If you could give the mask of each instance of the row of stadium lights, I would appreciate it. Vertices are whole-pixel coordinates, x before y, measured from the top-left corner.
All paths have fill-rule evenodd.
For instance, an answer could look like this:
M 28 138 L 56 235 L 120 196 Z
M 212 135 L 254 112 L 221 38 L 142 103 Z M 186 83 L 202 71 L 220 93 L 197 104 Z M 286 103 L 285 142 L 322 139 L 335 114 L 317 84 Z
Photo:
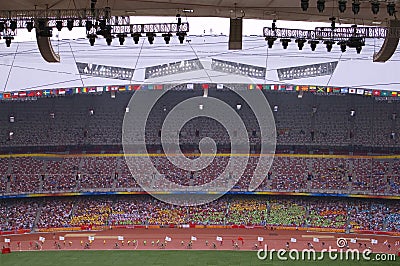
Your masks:
M 155 33 L 146 33 L 146 34 L 149 44 L 153 45 L 156 35 Z M 135 44 L 138 44 L 140 39 L 143 36 L 139 33 L 130 34 Z M 125 40 L 128 36 L 125 34 L 118 34 L 117 37 L 120 45 L 124 45 Z M 171 39 L 172 35 L 171 33 L 165 33 L 167 34 L 162 34 L 162 36 L 166 44 L 169 44 Z M 95 35 L 88 35 L 89 42 L 91 46 L 94 46 L 97 36 Z M 184 33 L 177 33 L 178 39 L 181 45 L 182 43 L 183 45 L 185 38 L 186 34 Z M 107 45 L 111 45 L 113 40 L 113 37 L 107 37 L 105 38 Z
M 17 29 L 18 25 L 17 20 L 9 20 L 9 27 L 13 32 Z M 132 33 L 131 36 L 135 44 L 139 44 L 140 37 L 142 37 L 141 33 Z M 176 34 L 181 45 L 183 44 L 185 39 L 186 33 L 184 32 L 179 32 Z M 146 33 L 149 44 L 153 44 L 155 39 L 156 35 L 155 33 Z M 118 39 L 120 45 L 123 45 L 127 36 L 126 34 L 117 34 L 116 36 Z M 86 30 L 89 31 L 96 26 L 91 20 L 87 20 L 85 24 Z M 171 39 L 172 35 L 171 33 L 166 33 L 161 35 L 162 36 L 166 44 L 169 44 Z M 86 37 L 88 37 L 90 45 L 93 46 L 97 37 L 97 34 L 90 34 Z M 107 30 L 106 20 L 101 20 L 97 23 L 102 31 Z M 70 19 L 66 23 L 66 27 L 70 32 L 74 27 L 74 20 Z M 26 28 L 30 33 L 34 28 L 34 22 L 29 20 L 26 24 Z M 59 31 L 61 31 L 63 27 L 63 20 L 57 20 L 55 28 Z M 11 36 L 5 36 L 4 38 L 7 47 L 10 47 L 12 39 L 15 39 Z M 0 21 L 0 32 L 3 32 L 5 29 L 6 21 Z M 105 37 L 107 45 L 111 45 L 113 38 L 110 33 L 109 37 Z
M 352 43 L 349 44 L 347 41 L 339 41 L 337 44 L 340 46 L 341 52 L 346 52 L 347 46 L 351 47 L 355 47 L 356 49 L 357 55 L 361 53 L 362 48 L 365 44 L 358 39 L 354 39 Z M 310 47 L 312 51 L 316 51 L 315 50 L 317 46 L 320 42 L 317 40 L 311 40 L 307 41 L 306 39 L 296 39 L 295 41 L 297 44 L 299 50 L 302 50 L 305 44 L 306 43 L 310 44 Z M 326 40 L 322 43 L 326 45 L 327 52 L 331 52 L 332 48 L 335 43 L 335 41 L 331 40 Z M 291 39 L 287 38 L 283 38 L 279 40 L 282 44 L 283 49 L 287 49 L 288 46 L 291 41 Z M 266 40 L 269 48 L 271 49 L 274 43 L 277 38 L 273 37 L 267 37 Z M 334 17 L 328 18 L 331 22 L 331 26 L 332 30 L 335 29 L 336 25 L 336 18 Z M 276 20 L 273 20 L 272 26 L 272 30 L 276 30 Z
M 335 43 L 336 42 L 329 40 L 323 42 L 326 46 L 327 52 L 331 52 L 332 48 Z M 319 41 L 315 40 L 309 40 L 308 42 L 312 51 L 315 51 L 316 48 L 319 43 Z M 303 39 L 296 39 L 295 42 L 296 42 L 299 49 L 300 50 L 302 50 L 307 40 Z M 283 49 L 287 49 L 288 46 L 291 41 L 291 39 L 281 39 L 280 41 L 282 44 Z M 347 47 L 347 43 L 344 41 L 343 41 L 336 43 L 340 46 L 341 52 L 346 52 Z M 269 38 L 271 39 L 267 39 L 268 47 L 268 48 L 272 48 L 275 39 Z M 360 54 L 362 49 L 362 45 L 355 47 L 358 54 Z
M 380 7 L 380 3 L 378 0 L 375 0 L 371 1 L 371 12 L 375 15 L 379 14 Z M 393 2 L 388 2 L 386 7 L 388 15 L 390 16 L 394 16 L 396 12 L 395 3 Z M 354 15 L 358 14 L 360 10 L 360 0 L 353 0 L 352 5 L 352 11 Z M 339 0 L 338 3 L 338 8 L 340 13 L 344 13 L 347 7 L 347 1 L 345 0 Z M 317 0 L 317 5 L 316 5 L 318 12 L 322 13 L 325 9 L 325 0 Z M 301 8 L 303 11 L 307 11 L 309 7 L 309 0 L 301 0 Z

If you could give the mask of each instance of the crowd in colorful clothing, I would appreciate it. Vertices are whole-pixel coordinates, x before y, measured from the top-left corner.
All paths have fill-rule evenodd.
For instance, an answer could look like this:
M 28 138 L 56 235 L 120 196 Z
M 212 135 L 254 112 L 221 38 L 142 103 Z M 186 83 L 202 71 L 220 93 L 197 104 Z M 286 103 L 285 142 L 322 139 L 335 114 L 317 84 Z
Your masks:
M 179 206 L 166 203 L 155 199 L 150 196 L 107 196 L 35 199 L 5 200 L 0 203 L 0 224 L 1 230 L 20 228 L 42 228 L 55 227 L 88 226 L 139 225 L 158 225 L 162 226 L 177 225 L 224 225 L 312 227 L 382 231 L 398 231 L 400 227 L 400 208 L 396 201 L 386 201 L 369 199 L 359 200 L 342 198 L 310 197 L 237 196 L 225 196 L 207 204 L 196 206 Z M 20 215 L 21 211 L 26 215 Z

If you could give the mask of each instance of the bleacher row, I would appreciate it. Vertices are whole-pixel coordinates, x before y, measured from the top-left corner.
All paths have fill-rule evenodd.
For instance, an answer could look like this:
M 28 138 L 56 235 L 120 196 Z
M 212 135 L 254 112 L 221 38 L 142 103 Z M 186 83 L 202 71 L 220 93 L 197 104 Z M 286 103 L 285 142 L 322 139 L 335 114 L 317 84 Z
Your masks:
M 400 208 L 396 201 L 362 200 L 341 198 L 283 197 L 225 196 L 205 205 L 187 207 L 168 204 L 157 200 L 149 196 L 102 196 L 98 197 L 45 198 L 33 199 L 23 199 L 4 201 L 0 202 L 0 231 L 5 230 L 45 228 L 98 225 L 98 226 L 121 225 L 180 225 L 187 224 L 210 225 L 248 225 L 307 227 L 313 227 L 381 231 L 400 231 Z
M 114 157 L 90 155 L 82 156 L 77 155 L 66 157 L 13 157 L 0 159 L 0 194 L 50 193 L 61 192 L 118 191 L 143 191 L 135 179 L 148 180 L 147 186 L 156 190 L 160 186 L 153 180 L 152 175 L 143 176 L 144 170 L 151 172 L 143 165 L 141 168 L 141 157 L 134 158 L 139 166 L 133 167 L 131 172 L 123 156 Z M 400 159 L 374 159 L 366 157 L 332 158 L 322 158 L 281 155 L 277 155 L 274 159 L 270 169 L 262 169 L 265 179 L 257 189 L 258 191 L 301 192 L 319 192 L 382 195 L 398 195 L 400 191 Z M 166 179 L 184 186 L 194 186 L 207 183 L 215 179 L 222 174 L 228 165 L 229 157 L 216 156 L 210 165 L 201 170 L 192 172 L 180 168 L 171 163 L 166 156 L 151 157 L 154 166 Z M 249 159 L 243 174 L 232 189 L 236 191 L 247 191 L 259 157 L 254 156 Z M 233 178 L 237 179 L 239 170 L 237 165 L 231 165 L 220 184 Z
M 339 96 L 318 96 L 307 93 L 299 100 L 296 93 L 276 93 L 263 91 L 272 109 L 277 109 L 273 112 L 276 128 L 278 145 L 313 145 L 343 147 L 350 146 L 384 147 L 398 147 L 400 101 L 377 101 L 372 97 L 362 97 L 353 95 Z M 102 95 L 79 95 L 64 97 L 39 99 L 35 101 L 13 102 L 2 102 L 0 112 L 0 147 L 91 145 L 120 145 L 122 140 L 122 128 L 124 116 L 132 93 L 118 93 L 115 99 L 106 93 Z M 254 144 L 260 143 L 260 129 L 251 107 L 233 92 L 224 90 L 209 91 L 209 97 L 215 97 L 224 101 L 240 116 L 247 129 L 247 134 L 236 133 L 229 137 L 222 125 L 210 118 L 198 117 L 185 124 L 180 134 L 180 144 L 197 145 L 202 138 L 209 137 L 215 140 L 217 144 L 230 144 L 232 138 L 241 143 L 249 140 Z M 174 91 L 166 93 L 152 108 L 146 127 L 146 144 L 160 145 L 161 140 L 159 132 L 166 117 L 174 106 L 191 97 L 202 95 L 203 91 Z M 126 134 L 137 136 L 139 130 L 134 123 L 125 127 Z M 130 115 L 134 117 L 135 109 L 131 107 Z M 207 98 L 203 98 L 205 108 L 207 108 Z M 164 134 L 176 134 L 176 131 Z M 12 116 L 15 122 L 9 121 Z M 349 115 L 354 110 L 354 116 Z M 238 104 L 242 107 L 237 109 Z

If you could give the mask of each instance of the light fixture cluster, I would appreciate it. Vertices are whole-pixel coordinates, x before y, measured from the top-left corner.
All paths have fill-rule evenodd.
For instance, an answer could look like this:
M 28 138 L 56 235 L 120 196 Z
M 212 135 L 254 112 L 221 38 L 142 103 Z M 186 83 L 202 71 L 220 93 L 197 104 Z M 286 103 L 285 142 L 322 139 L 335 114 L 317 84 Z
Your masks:
M 372 0 L 370 1 L 371 7 L 371 11 L 373 15 L 377 15 L 378 14 L 380 10 L 380 6 L 382 1 L 376 0 Z M 396 12 L 395 4 L 395 0 L 391 0 L 387 1 L 387 12 L 389 16 L 394 16 Z M 354 15 L 357 15 L 360 11 L 360 0 L 353 0 L 352 3 L 352 11 Z M 347 0 L 338 0 L 338 9 L 340 13 L 344 13 L 346 11 L 347 5 Z M 325 0 L 317 0 L 316 5 L 316 7 L 319 13 L 323 13 L 325 10 Z M 310 5 L 310 3 L 309 5 L 310 0 L 300 0 L 300 6 L 303 12 L 307 11 Z
M 266 74 L 266 69 L 263 67 L 239 63 L 216 59 L 212 59 L 211 69 L 217 71 L 234 74 L 239 75 L 248 76 L 248 77 L 260 79 L 264 79 Z
M 365 39 L 361 37 L 356 37 L 352 38 L 348 38 L 350 39 L 346 41 L 340 41 L 336 42 L 333 40 L 327 40 L 323 41 L 323 43 L 326 47 L 327 52 L 331 52 L 334 44 L 337 43 L 337 45 L 339 45 L 342 52 L 346 52 L 347 47 L 351 48 L 355 48 L 357 53 L 360 54 L 363 46 L 365 46 Z M 311 51 L 315 51 L 317 47 L 317 45 L 321 42 L 318 40 L 307 40 L 303 39 L 299 38 L 301 39 L 295 39 L 295 44 L 296 42 L 299 50 L 303 50 L 305 43 L 308 43 L 310 47 Z M 284 39 L 280 39 L 283 49 L 287 49 L 289 44 L 292 40 L 288 38 L 282 38 Z M 266 39 L 268 43 L 268 47 L 271 49 L 276 39 L 267 37 Z
M 176 62 L 160 65 L 148 67 L 146 67 L 145 72 L 145 79 L 153 78 L 182 73 L 198 70 L 204 69 L 204 68 L 199 59 L 190 59 L 192 60 L 187 60 Z
M 331 52 L 335 44 L 339 46 L 341 51 L 344 52 L 349 48 L 354 48 L 357 53 L 361 53 L 362 49 L 365 45 L 365 38 L 386 38 L 386 32 L 384 28 L 368 27 L 358 27 L 354 25 L 350 27 L 336 27 L 335 21 L 335 17 L 331 17 L 331 27 L 318 27 L 313 30 L 304 30 L 296 29 L 298 30 L 268 27 L 264 28 L 264 35 L 268 48 L 272 48 L 275 42 L 279 39 L 283 49 L 287 49 L 289 45 L 293 40 L 297 45 L 299 50 L 302 50 L 307 43 L 314 52 L 320 43 L 325 44 L 327 52 Z M 378 31 L 382 28 L 382 32 Z
M 131 36 L 137 45 L 142 35 L 147 37 L 149 43 L 153 44 L 155 38 L 158 34 L 162 36 L 166 44 L 169 44 L 172 36 L 176 35 L 180 43 L 183 44 L 189 30 L 189 24 L 183 21 L 178 13 L 176 23 L 130 24 L 130 16 L 111 16 L 111 11 L 109 7 L 98 9 L 95 8 L 96 0 L 92 0 L 91 9 L 75 10 L 46 10 L 46 12 L 40 10 L 6 11 L 0 11 L 0 35 L 5 41 L 7 46 L 11 46 L 11 40 L 13 40 L 17 33 L 17 29 L 27 29 L 28 33 L 35 29 L 38 35 L 42 37 L 52 37 L 52 30 L 56 29 L 60 32 L 64 27 L 71 31 L 76 27 L 84 27 L 86 30 L 86 35 L 89 41 L 90 45 L 94 45 L 99 36 L 103 37 L 108 45 L 112 44 L 114 38 L 118 39 L 119 44 L 124 45 L 126 37 Z

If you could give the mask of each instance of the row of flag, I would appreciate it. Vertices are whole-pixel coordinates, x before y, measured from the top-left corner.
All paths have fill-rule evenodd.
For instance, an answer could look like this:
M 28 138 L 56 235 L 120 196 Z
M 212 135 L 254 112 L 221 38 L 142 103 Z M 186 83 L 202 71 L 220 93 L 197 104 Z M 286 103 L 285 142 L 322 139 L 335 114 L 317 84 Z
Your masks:
M 163 90 L 165 85 L 159 84 L 143 84 L 141 85 L 131 85 L 109 86 L 85 87 L 50 89 L 32 90 L 8 92 L 0 93 L 0 100 L 15 99 L 20 99 L 32 97 L 41 98 L 39 97 L 60 96 L 78 94 L 103 93 L 104 92 L 118 92 L 144 90 Z M 368 96 L 395 97 L 400 97 L 400 91 L 376 90 L 359 88 L 337 87 L 316 86 L 306 85 L 296 86 L 292 85 L 274 84 L 248 84 L 247 89 L 251 90 L 255 89 L 276 91 L 295 92 L 330 93 L 328 94 L 352 94 Z M 182 88 L 185 89 L 190 90 L 195 88 L 195 84 L 186 84 L 186 88 Z M 209 89 L 211 84 L 205 83 L 200 85 L 202 89 Z M 224 84 L 216 84 L 216 89 L 224 89 Z
M 356 88 L 342 87 L 328 87 L 324 86 L 298 85 L 297 86 L 291 85 L 286 85 L 278 84 L 280 85 L 257 84 L 249 84 L 248 89 L 272 90 L 273 91 L 293 91 L 300 92 L 298 91 L 317 93 L 323 93 L 352 94 L 368 96 L 396 97 L 400 97 L 400 91 L 393 91 L 385 90 Z

